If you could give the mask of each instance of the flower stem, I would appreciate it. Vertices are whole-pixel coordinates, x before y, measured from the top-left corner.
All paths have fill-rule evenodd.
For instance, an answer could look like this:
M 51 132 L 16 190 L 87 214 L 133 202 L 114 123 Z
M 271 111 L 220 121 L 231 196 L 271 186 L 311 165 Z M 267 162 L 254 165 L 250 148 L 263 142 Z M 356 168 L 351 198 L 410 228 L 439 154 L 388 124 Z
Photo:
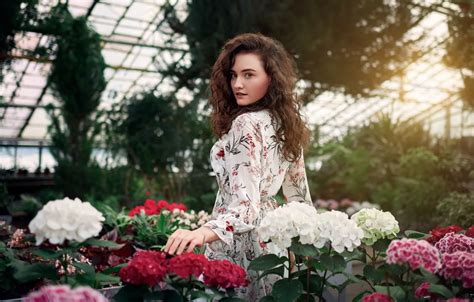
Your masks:
M 68 274 L 67 265 L 68 267 L 67 258 L 67 252 L 64 252 L 61 258 L 62 258 L 62 264 L 64 272 L 65 280 L 66 284 L 68 284 Z

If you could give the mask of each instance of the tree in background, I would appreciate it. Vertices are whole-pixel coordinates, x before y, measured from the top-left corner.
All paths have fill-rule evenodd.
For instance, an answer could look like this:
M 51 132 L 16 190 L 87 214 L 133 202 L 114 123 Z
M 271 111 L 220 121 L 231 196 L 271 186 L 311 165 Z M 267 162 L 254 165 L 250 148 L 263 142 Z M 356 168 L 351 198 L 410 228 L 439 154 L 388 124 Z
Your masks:
M 446 49 L 447 53 L 445 57 L 445 61 L 448 66 L 459 69 L 464 85 L 461 91 L 461 97 L 469 110 L 474 110 L 474 1 L 470 0 L 460 0 L 455 2 L 459 5 L 459 11 L 451 13 L 448 18 L 448 22 L 449 38 L 446 44 Z
M 125 154 L 130 168 L 144 178 L 146 189 L 153 195 L 160 195 L 170 200 L 181 201 L 185 198 L 194 197 L 196 202 L 210 190 L 213 180 L 209 175 L 209 160 L 202 158 L 203 154 L 209 155 L 211 143 L 211 135 L 209 126 L 198 113 L 197 102 L 184 103 L 177 100 L 175 96 L 164 96 L 152 91 L 148 91 L 136 95 L 128 100 L 115 111 L 119 116 L 109 119 L 109 130 L 108 134 L 109 144 L 117 154 Z
M 56 185 L 69 197 L 82 197 L 95 191 L 99 175 L 99 168 L 92 158 L 94 140 L 100 129 L 97 120 L 97 110 L 102 92 L 106 86 L 104 71 L 106 66 L 101 53 L 100 36 L 88 26 L 86 17 L 73 18 L 66 6 L 61 4 L 54 8 L 52 13 L 48 20 L 42 24 L 43 31 L 48 31 L 56 37 L 53 49 L 55 58 L 52 64 L 52 69 L 49 79 L 54 94 L 60 102 L 60 113 L 51 111 L 52 124 L 49 128 L 52 141 L 51 153 L 57 162 L 55 169 Z
M 260 32 L 280 40 L 295 57 L 301 78 L 307 81 L 306 101 L 325 90 L 335 90 L 356 96 L 366 95 L 384 81 L 396 75 L 400 64 L 411 57 L 408 52 L 413 41 L 407 41 L 403 35 L 423 18 L 423 14 L 415 18 L 410 11 L 410 1 L 384 1 L 374 0 L 352 1 L 348 0 L 340 1 L 307 0 L 301 1 L 253 1 L 249 0 L 231 1 L 205 0 L 203 1 L 189 1 L 188 6 L 189 15 L 184 23 L 179 21 L 173 9 L 169 7 L 167 13 L 168 22 L 175 31 L 185 34 L 190 46 L 191 64 L 182 63 L 174 66 L 171 73 L 180 78 L 182 83 L 188 83 L 187 79 L 200 78 L 206 79 L 221 47 L 227 39 L 244 32 Z

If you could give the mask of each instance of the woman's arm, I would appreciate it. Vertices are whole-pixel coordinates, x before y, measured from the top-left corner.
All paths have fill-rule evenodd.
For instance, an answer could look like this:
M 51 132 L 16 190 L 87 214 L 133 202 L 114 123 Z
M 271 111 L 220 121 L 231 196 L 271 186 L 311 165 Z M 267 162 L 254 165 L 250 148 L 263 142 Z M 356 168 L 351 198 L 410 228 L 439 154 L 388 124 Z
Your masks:
M 304 159 L 303 154 L 302 154 L 299 160 L 291 163 L 287 172 L 286 172 L 284 180 L 282 186 L 283 193 L 287 202 L 297 201 L 300 202 L 304 202 L 312 206 L 312 202 L 306 174 Z

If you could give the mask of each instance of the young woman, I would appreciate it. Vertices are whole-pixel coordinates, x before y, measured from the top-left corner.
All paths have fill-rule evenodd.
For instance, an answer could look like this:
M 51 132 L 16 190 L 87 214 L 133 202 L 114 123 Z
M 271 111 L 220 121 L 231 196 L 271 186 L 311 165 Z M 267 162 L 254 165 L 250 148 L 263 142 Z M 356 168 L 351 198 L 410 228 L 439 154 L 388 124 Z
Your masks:
M 307 182 L 302 151 L 309 139 L 309 132 L 299 112 L 299 104 L 294 93 L 296 78 L 293 60 L 278 41 L 259 34 L 242 34 L 232 39 L 225 44 L 213 68 L 210 82 L 212 113 L 212 124 L 214 132 L 219 139 L 212 148 L 210 158 L 212 167 L 216 175 L 219 188 L 213 212 L 213 219 L 204 226 L 194 231 L 180 230 L 171 235 L 164 250 L 171 254 L 180 254 L 186 251 L 192 251 L 194 247 L 207 243 L 206 254 L 211 259 L 227 259 L 246 268 L 252 259 L 269 252 L 267 245 L 260 240 L 255 230 L 266 213 L 276 208 L 278 204 L 274 197 L 281 188 L 287 202 L 295 201 L 311 203 Z M 257 276 L 249 271 L 250 285 L 239 291 L 239 295 L 249 301 L 254 301 L 268 293 L 275 278 L 269 277 L 256 281 Z

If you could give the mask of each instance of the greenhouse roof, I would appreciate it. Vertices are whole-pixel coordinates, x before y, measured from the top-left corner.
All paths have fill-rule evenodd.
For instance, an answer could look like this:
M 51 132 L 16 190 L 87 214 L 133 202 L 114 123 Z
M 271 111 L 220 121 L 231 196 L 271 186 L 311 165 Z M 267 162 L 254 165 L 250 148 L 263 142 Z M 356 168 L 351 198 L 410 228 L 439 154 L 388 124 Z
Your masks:
M 450 8 L 442 6 L 429 14 L 407 34 L 418 39 L 420 55 L 416 60 L 406 63 L 403 76 L 384 82 L 376 92 L 376 97 L 357 99 L 331 92 L 323 93 L 305 107 L 306 114 L 311 124 L 320 126 L 322 137 L 326 139 L 344 134 L 351 127 L 356 127 L 366 123 L 382 113 L 390 113 L 394 119 L 423 121 L 434 134 L 456 137 L 463 136 L 474 136 L 474 115 L 464 108 L 458 92 L 462 82 L 459 72 L 445 66 L 442 61 L 445 52 L 444 45 L 448 34 L 446 16 Z M 104 57 L 107 64 L 106 75 L 107 87 L 102 96 L 101 108 L 107 108 L 144 89 L 155 89 L 163 93 L 173 91 L 172 83 L 158 72 L 178 60 L 186 59 L 188 45 L 184 37 L 176 35 L 163 20 L 162 1 L 144 0 L 69 0 L 69 8 L 74 16 L 86 15 L 91 26 L 102 36 Z M 32 143 L 39 142 L 48 143 L 47 130 L 49 119 L 45 109 L 47 105 L 57 106 L 58 102 L 51 92 L 47 79 L 51 64 L 50 58 L 29 57 L 27 53 L 40 45 L 45 45 L 50 37 L 38 33 L 25 32 L 15 35 L 17 48 L 13 54 L 12 64 L 0 86 L 0 94 L 3 98 L 0 109 L 0 144 L 5 145 L 26 142 Z M 173 3 L 184 20 L 186 14 L 186 1 L 177 1 Z M 40 1 L 40 10 L 45 11 L 50 10 L 55 1 Z M 184 91 L 178 91 L 176 95 L 185 99 L 189 95 Z M 166 41 L 173 41 L 172 45 Z

